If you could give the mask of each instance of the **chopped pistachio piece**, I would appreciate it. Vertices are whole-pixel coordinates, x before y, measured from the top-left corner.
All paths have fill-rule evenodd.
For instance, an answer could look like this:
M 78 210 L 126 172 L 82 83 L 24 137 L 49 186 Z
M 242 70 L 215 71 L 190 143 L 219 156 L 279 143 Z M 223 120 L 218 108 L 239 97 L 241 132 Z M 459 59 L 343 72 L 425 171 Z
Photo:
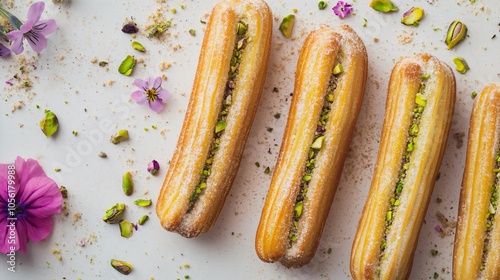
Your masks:
M 134 205 L 135 204 L 140 207 L 146 207 L 151 205 L 152 204 L 152 200 L 150 199 L 138 199 L 134 201 Z
M 45 110 L 45 116 L 40 122 L 40 127 L 42 131 L 46 136 L 48 138 L 58 131 L 58 127 L 59 125 L 57 116 L 51 111 L 49 110 Z
M 127 76 L 131 75 L 136 62 L 134 57 L 130 55 L 126 55 L 128 56 L 123 60 L 118 69 L 118 71 L 119 73 Z
M 130 274 L 133 268 L 132 265 L 124 261 L 113 259 L 111 259 L 111 266 L 116 269 L 116 270 L 122 274 L 126 275 Z
M 215 129 L 215 133 L 218 133 L 222 131 L 226 128 L 227 124 L 225 121 L 220 121 L 218 122 L 217 123 Z
M 473 98 L 477 97 L 477 92 L 473 91 L 471 94 L 471 98 L 475 99 Z
M 123 176 L 122 183 L 122 187 L 125 195 L 129 196 L 132 195 L 134 189 L 134 185 L 131 176 L 131 174 L 128 170 Z
M 111 139 L 110 139 L 113 144 L 117 144 L 121 142 L 125 141 L 129 139 L 129 136 L 128 131 L 123 129 L 124 130 L 119 130 L 116 134 L 111 136 Z
M 109 224 L 113 224 L 119 222 L 125 210 L 125 205 L 126 204 L 118 203 L 107 209 L 105 214 L 102 218 L 103 221 Z
M 424 107 L 426 106 L 426 96 L 420 93 L 417 93 L 415 100 L 416 103 L 421 106 Z
M 341 64 L 339 63 L 333 68 L 332 73 L 335 75 L 341 74 L 343 72 L 343 68 Z
M 311 146 L 311 148 L 317 150 L 321 149 L 322 146 L 324 141 L 325 136 L 321 136 L 319 137 L 315 140 Z
M 191 29 L 190 28 L 189 33 L 191 36 L 195 36 L 196 34 L 196 30 L 195 29 Z
M 459 43 L 465 39 L 467 35 L 467 28 L 465 24 L 458 20 L 454 20 L 450 25 L 448 29 L 446 37 L 445 42 L 447 45 L 447 49 L 450 49 L 454 47 Z
M 304 182 L 308 182 L 312 179 L 312 175 L 311 174 L 308 174 L 304 175 L 302 179 Z
M 138 223 L 139 225 L 143 225 L 149 218 L 149 217 L 148 215 L 144 215 L 139 219 Z
M 131 45 L 134 49 L 139 51 L 141 52 L 145 52 L 146 50 L 142 44 L 136 41 L 133 41 L 131 44 Z
M 324 10 L 327 6 L 327 3 L 324 1 L 319 1 L 318 6 L 318 7 L 320 10 Z
M 61 186 L 59 189 L 62 197 L 65 198 L 69 197 L 68 196 L 68 192 L 65 186 Z
M 297 218 L 301 216 L 303 209 L 303 201 L 299 201 L 301 202 L 296 203 L 295 208 L 294 206 L 295 217 L 297 217 Z
M 411 9 L 404 13 L 401 23 L 408 25 L 419 26 L 419 21 L 424 15 L 424 11 L 422 8 L 418 7 L 412 7 Z
M 237 25 L 237 33 L 238 35 L 242 35 L 246 34 L 246 33 L 248 29 L 246 24 L 242 22 L 239 22 Z
M 470 69 L 465 59 L 460 57 L 456 57 L 452 59 L 456 67 L 456 69 L 459 73 L 464 74 Z
M 290 14 L 286 16 L 285 16 L 282 21 L 279 27 L 279 29 L 285 37 L 290 38 L 293 28 L 295 19 L 295 15 L 291 14 Z
M 372 0 L 370 3 L 370 7 L 377 11 L 385 13 L 394 12 L 398 11 L 398 9 L 391 1 L 387 0 Z
M 126 220 L 122 220 L 119 224 L 120 232 L 122 237 L 128 238 L 132 236 L 133 232 L 133 228 L 134 228 L 133 224 Z

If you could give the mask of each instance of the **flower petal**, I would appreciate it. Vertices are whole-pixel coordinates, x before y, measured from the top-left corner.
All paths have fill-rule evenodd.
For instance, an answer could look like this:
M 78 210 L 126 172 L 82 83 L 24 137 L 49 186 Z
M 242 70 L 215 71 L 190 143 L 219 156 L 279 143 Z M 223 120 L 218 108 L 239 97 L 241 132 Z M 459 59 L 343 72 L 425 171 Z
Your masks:
M 162 99 L 164 102 L 168 100 L 171 94 L 166 90 L 162 88 L 161 88 L 157 91 L 158 94 L 158 98 Z
M 23 219 L 19 219 L 15 222 L 16 226 L 16 230 L 15 237 L 16 241 L 14 246 L 16 247 L 16 251 L 19 250 L 24 253 L 26 253 L 27 252 L 28 234 L 26 223 L 27 222 Z
M 28 13 L 28 20 L 36 22 L 38 22 L 44 10 L 45 4 L 43 1 L 33 3 L 29 8 Z
M 35 52 L 40 53 L 47 45 L 47 40 L 43 34 L 36 32 L 32 32 L 34 31 L 31 32 L 26 34 L 25 37 L 32 48 Z
M 0 57 L 4 57 L 9 55 L 11 53 L 10 49 L 6 47 L 2 44 L 0 44 Z
M 156 88 L 154 87 L 153 87 L 155 83 L 155 78 L 151 76 L 150 76 L 146 78 L 148 80 L 149 86 L 147 87 L 152 88 Z
M 138 104 L 145 104 L 147 102 L 147 98 L 146 94 L 142 91 L 138 90 L 140 91 L 135 91 L 131 94 L 131 98 L 135 100 Z
M 28 21 L 21 25 L 20 29 L 19 30 L 24 34 L 32 30 L 33 26 L 37 23 L 35 22 L 37 21 L 29 20 Z
M 31 178 L 41 176 L 46 176 L 45 173 L 40 165 L 37 161 L 33 159 L 29 159 L 25 160 L 18 156 L 15 161 L 16 173 L 16 180 L 18 184 L 18 188 L 17 188 L 21 195 L 24 187 Z
M 21 54 L 24 50 L 22 42 L 23 40 L 23 32 L 22 32 L 19 30 L 13 30 L 6 34 L 7 37 L 12 41 L 11 46 L 11 51 L 15 53 L 17 55 Z
M 43 218 L 50 217 L 55 214 L 60 213 L 62 202 L 62 196 L 56 183 L 51 179 L 45 176 L 39 176 L 30 179 L 24 187 L 23 193 L 19 198 L 18 204 L 23 208 L 24 208 L 28 216 L 32 216 L 38 218 Z
M 45 36 L 46 36 L 54 32 L 58 29 L 58 27 L 54 19 L 46 19 L 48 20 L 43 20 L 38 22 L 33 26 L 33 30 L 38 32 Z
M 11 244 L 8 243 L 8 238 L 10 230 L 7 226 L 8 223 L 6 219 L 2 217 L 0 217 L 0 253 L 6 254 L 10 252 L 10 248 Z
M 135 80 L 134 83 L 137 87 L 143 89 L 144 91 L 148 88 L 149 84 L 147 80 L 147 77 L 146 80 L 138 79 Z
M 159 98 L 158 97 L 155 101 L 151 102 L 149 102 L 149 106 L 152 110 L 156 112 L 160 112 L 163 108 L 163 103 L 161 99 Z
M 38 242 L 46 238 L 51 232 L 53 228 L 53 221 L 52 217 L 43 218 L 39 218 L 29 217 L 30 218 L 24 220 L 25 222 L 27 234 L 29 240 L 34 242 Z
M 156 77 L 154 80 L 154 82 L 152 88 L 157 89 L 161 87 L 162 81 L 161 77 Z

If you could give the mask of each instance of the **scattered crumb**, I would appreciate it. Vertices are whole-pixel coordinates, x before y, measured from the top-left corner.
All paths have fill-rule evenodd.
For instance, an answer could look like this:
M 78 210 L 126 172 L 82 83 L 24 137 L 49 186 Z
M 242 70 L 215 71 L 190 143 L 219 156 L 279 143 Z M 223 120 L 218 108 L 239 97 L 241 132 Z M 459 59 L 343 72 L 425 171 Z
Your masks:
M 463 132 L 458 132 L 454 134 L 454 138 L 457 142 L 456 144 L 456 148 L 459 149 L 463 146 L 464 142 L 465 133 Z
M 410 30 L 411 31 L 405 30 L 403 30 L 403 33 L 397 36 L 398 40 L 399 43 L 405 45 L 403 44 L 408 44 L 412 42 L 413 41 L 413 37 L 414 31 Z
M 440 223 L 440 229 L 439 233 L 441 237 L 450 236 L 454 233 L 452 233 L 453 230 L 456 226 L 456 221 L 451 221 L 446 218 L 444 214 L 438 211 L 436 214 L 436 216 L 438 220 Z

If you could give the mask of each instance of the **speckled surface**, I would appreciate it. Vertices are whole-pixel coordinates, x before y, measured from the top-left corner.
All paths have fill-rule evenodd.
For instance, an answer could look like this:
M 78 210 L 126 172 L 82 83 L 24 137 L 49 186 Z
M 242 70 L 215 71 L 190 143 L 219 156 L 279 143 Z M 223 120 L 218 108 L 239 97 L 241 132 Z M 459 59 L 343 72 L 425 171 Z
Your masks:
M 0 256 L 0 279 L 117 279 L 123 277 L 108 265 L 111 258 L 126 260 L 135 266 L 128 279 L 182 279 L 188 274 L 190 279 L 350 279 L 349 256 L 359 217 L 367 195 L 377 155 L 389 75 L 394 64 L 400 57 L 422 52 L 430 52 L 454 68 L 452 59 L 457 56 L 465 58 L 472 70 L 463 75 L 455 71 L 457 83 L 457 99 L 447 148 L 416 250 L 411 279 L 433 279 L 436 272 L 439 279 L 451 279 L 451 268 L 454 228 L 445 226 L 437 216 L 456 221 L 460 185 L 465 159 L 468 126 L 473 100 L 470 93 L 480 91 L 488 82 L 500 82 L 499 27 L 500 4 L 492 1 L 412 1 L 413 5 L 422 7 L 426 14 L 419 27 L 404 26 L 400 22 L 403 13 L 412 7 L 402 1 L 394 1 L 401 11 L 391 14 L 381 14 L 369 8 L 367 1 L 353 2 L 354 13 L 342 20 L 330 10 L 336 1 L 330 1 L 326 10 L 318 10 L 317 1 L 267 1 L 275 17 L 269 68 L 263 95 L 244 153 L 238 174 L 217 222 L 209 232 L 195 239 L 187 239 L 164 230 L 159 223 L 153 208 L 137 208 L 133 201 L 139 198 L 151 198 L 155 202 L 179 135 L 194 76 L 204 28 L 200 20 L 206 20 L 215 1 L 118 1 L 74 0 L 63 5 L 47 1 L 43 18 L 55 18 L 60 29 L 49 37 L 48 48 L 37 56 L 28 46 L 23 58 L 16 56 L 0 60 L 0 162 L 11 162 L 18 155 L 37 159 L 51 178 L 68 189 L 68 216 L 56 215 L 53 233 L 43 242 L 29 244 L 29 254 L 16 253 L 16 273 L 7 271 L 6 256 Z M 271 176 L 264 173 L 266 167 L 273 169 L 278 154 L 290 104 L 297 58 L 307 33 L 321 23 L 332 25 L 349 24 L 361 37 L 367 48 L 369 59 L 367 89 L 338 190 L 316 255 L 311 263 L 299 269 L 290 270 L 279 264 L 267 264 L 259 260 L 254 251 L 255 233 Z M 167 76 L 162 85 L 173 94 L 163 111 L 158 114 L 130 100 L 134 79 L 149 76 Z M 149 39 L 142 32 L 134 39 L 145 45 L 146 53 L 139 53 L 130 46 L 132 37 L 119 31 L 125 18 L 135 17 L 141 31 L 158 8 L 173 25 L 163 40 Z M 127 203 L 125 218 L 135 222 L 144 214 L 150 214 L 150 220 L 128 239 L 120 237 L 118 226 L 106 224 L 100 220 L 106 209 L 117 202 Z M 443 43 L 449 23 L 456 19 L 463 21 L 469 27 L 469 37 L 454 49 L 448 51 Z M 60 129 L 56 137 L 47 139 L 37 127 L 45 109 L 49 109 L 59 116 Z M 130 78 L 119 74 L 116 69 L 128 53 L 141 60 Z M 297 8 L 294 30 L 290 39 L 284 38 L 278 29 L 281 18 L 293 12 Z M 121 192 L 121 175 L 130 170 L 137 190 L 130 198 Z M 3 7 L 13 2 L 12 11 L 24 21 L 29 1 L 0 1 Z M 120 129 L 129 129 L 130 141 L 115 146 L 108 141 L 110 135 Z M 29 77 L 33 87 L 26 89 L 6 84 L 15 74 Z M 151 159 L 160 161 L 161 169 L 157 176 L 150 176 L 145 169 Z M 441 236 L 434 228 L 439 225 L 450 232 Z M 108 61 L 107 67 L 98 67 L 98 61 Z M 20 72 L 20 66 L 29 69 L 27 75 Z M 102 151 L 109 156 L 104 159 L 97 155 Z M 189 35 L 190 29 L 196 30 L 196 36 Z M 431 256 L 431 250 L 438 250 L 437 256 Z M 169 12 L 175 7 L 178 13 Z

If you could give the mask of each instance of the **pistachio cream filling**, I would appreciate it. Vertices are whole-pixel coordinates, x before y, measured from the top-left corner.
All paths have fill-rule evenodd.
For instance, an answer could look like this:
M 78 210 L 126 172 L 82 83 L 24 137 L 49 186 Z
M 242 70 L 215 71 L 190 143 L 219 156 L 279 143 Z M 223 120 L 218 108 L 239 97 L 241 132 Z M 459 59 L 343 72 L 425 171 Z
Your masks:
M 343 71 L 342 65 L 336 62 L 336 66 L 332 70 L 326 94 L 325 95 L 323 105 L 320 116 L 318 120 L 314 137 L 308 153 L 308 158 L 304 165 L 304 172 L 299 187 L 300 189 L 296 198 L 296 202 L 294 208 L 293 222 L 290 228 L 287 247 L 291 249 L 293 243 L 297 241 L 297 237 L 299 233 L 299 221 L 302 215 L 304 208 L 304 203 L 307 199 L 307 194 L 309 183 L 312 179 L 316 160 L 318 154 L 323 145 L 326 130 L 326 126 L 334 99 L 334 93 L 337 86 L 338 77 Z
M 500 150 L 495 157 L 495 168 L 493 171 L 495 174 L 495 178 L 494 183 L 492 187 L 492 193 L 490 199 L 489 211 L 486 216 L 486 230 L 483 249 L 481 270 L 484 270 L 487 256 L 489 251 L 491 250 L 491 246 L 490 242 L 493 226 L 493 224 L 497 210 L 499 201 L 500 193 Z
M 419 127 L 422 114 L 427 102 L 426 97 L 424 94 L 425 90 L 425 82 L 423 82 L 429 78 L 429 75 L 422 75 L 419 91 L 416 95 L 414 107 L 412 114 L 413 117 L 412 122 L 408 130 L 408 134 L 406 144 L 406 152 L 402 158 L 401 167 L 399 171 L 398 178 L 393 194 L 389 201 L 389 207 L 386 213 L 384 235 L 380 245 L 380 260 L 382 260 L 386 257 L 385 250 L 387 243 L 387 238 L 392 226 L 394 219 L 397 214 L 397 210 L 400 203 L 400 199 L 405 183 L 407 172 L 410 166 L 411 159 L 416 143 L 419 131 Z M 377 274 L 379 274 L 381 270 L 377 270 Z
M 237 31 L 236 41 L 230 63 L 230 68 L 222 102 L 222 104 L 214 130 L 214 134 L 213 138 L 204 167 L 203 168 L 200 173 L 200 179 L 195 189 L 189 199 L 189 208 L 188 212 L 193 208 L 200 195 L 203 193 L 207 186 L 207 181 L 212 171 L 212 166 L 214 157 L 219 149 L 221 138 L 227 125 L 227 118 L 231 105 L 236 85 L 238 78 L 239 68 L 243 52 L 245 48 L 246 44 L 250 40 L 248 36 L 248 24 L 240 19 L 237 25 Z

